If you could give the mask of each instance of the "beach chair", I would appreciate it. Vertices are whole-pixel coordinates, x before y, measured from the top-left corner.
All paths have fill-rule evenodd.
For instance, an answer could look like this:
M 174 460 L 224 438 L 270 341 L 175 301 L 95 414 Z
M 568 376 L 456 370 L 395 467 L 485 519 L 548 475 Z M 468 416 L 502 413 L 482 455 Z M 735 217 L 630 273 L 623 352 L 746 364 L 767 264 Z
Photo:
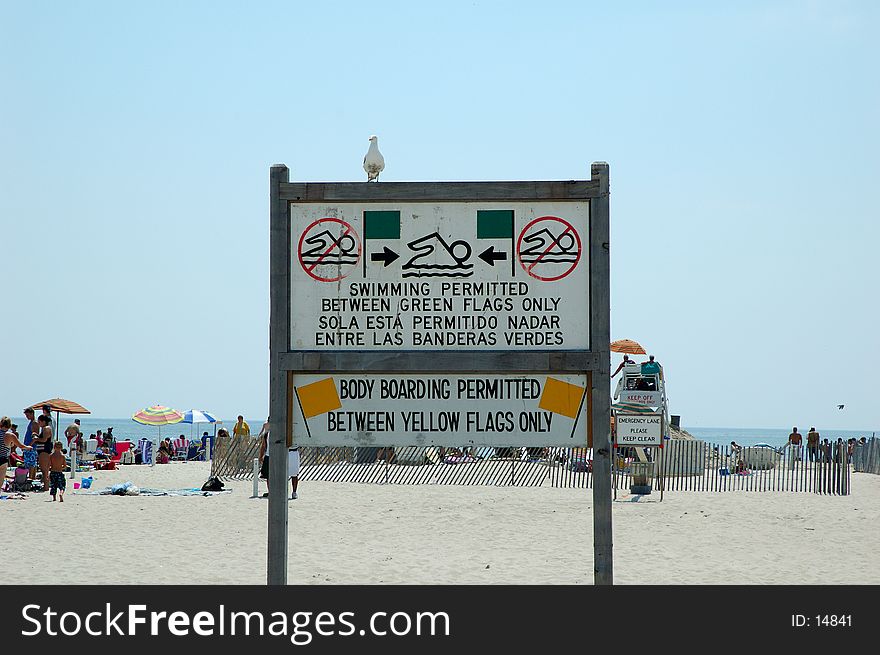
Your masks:
M 201 461 L 205 459 L 205 445 L 199 441 L 193 440 L 188 445 L 186 452 L 186 461 Z
M 142 464 L 152 464 L 153 448 L 153 442 L 147 439 L 142 439 L 138 442 L 141 453 Z
M 98 443 L 97 439 L 87 439 L 85 443 L 85 451 L 82 456 L 81 461 L 84 462 L 90 462 L 95 460 L 95 455 L 98 447 Z
M 31 491 L 31 484 L 28 475 L 29 472 L 27 468 L 19 467 L 15 469 L 12 487 L 12 491 L 17 492 L 27 492 Z
M 178 437 L 172 441 L 174 452 L 171 459 L 179 461 L 187 461 L 188 441 L 184 438 Z

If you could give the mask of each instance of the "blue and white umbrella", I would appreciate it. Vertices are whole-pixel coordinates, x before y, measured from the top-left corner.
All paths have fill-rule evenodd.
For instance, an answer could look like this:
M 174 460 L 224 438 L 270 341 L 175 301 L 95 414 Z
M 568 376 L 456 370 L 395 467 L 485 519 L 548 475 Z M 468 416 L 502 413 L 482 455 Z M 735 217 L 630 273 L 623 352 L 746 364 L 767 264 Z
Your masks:
M 182 423 L 189 423 L 194 425 L 201 423 L 217 423 L 218 419 L 208 412 L 203 410 L 191 409 L 184 412 L 184 418 Z M 193 428 L 191 428 L 191 441 L 194 437 L 193 432 Z
M 212 414 L 202 410 L 192 409 L 185 412 L 184 415 L 183 423 L 197 424 L 198 423 L 214 423 L 218 421 Z

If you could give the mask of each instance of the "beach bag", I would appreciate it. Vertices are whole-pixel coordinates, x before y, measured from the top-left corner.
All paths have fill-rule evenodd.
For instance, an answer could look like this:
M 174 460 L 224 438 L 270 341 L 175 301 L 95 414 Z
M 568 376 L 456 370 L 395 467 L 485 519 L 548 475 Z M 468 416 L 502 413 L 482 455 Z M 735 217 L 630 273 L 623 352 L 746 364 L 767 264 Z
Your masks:
M 201 488 L 201 491 L 224 491 L 224 484 L 218 477 L 212 476 L 208 478 Z

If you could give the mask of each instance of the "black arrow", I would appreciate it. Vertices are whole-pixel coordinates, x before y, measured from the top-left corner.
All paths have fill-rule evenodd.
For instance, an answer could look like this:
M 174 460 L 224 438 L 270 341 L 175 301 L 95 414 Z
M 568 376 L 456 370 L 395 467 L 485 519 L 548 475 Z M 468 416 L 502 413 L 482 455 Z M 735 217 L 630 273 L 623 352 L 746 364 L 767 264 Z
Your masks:
M 491 246 L 477 256 L 483 260 L 491 266 L 494 266 L 494 262 L 498 260 L 507 260 L 507 252 L 494 252 L 494 246 Z
M 384 261 L 384 266 L 386 267 L 394 261 L 399 258 L 398 254 L 390 249 L 386 246 L 382 253 L 373 253 L 370 257 L 371 261 Z

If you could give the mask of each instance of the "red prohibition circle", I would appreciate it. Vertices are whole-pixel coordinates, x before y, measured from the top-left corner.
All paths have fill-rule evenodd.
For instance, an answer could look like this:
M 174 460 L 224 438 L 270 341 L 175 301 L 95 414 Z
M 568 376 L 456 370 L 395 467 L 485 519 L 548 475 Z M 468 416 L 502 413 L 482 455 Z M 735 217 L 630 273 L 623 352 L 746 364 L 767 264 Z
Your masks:
M 518 238 L 516 247 L 517 257 L 521 265 L 527 274 L 536 279 L 543 281 L 555 281 L 563 278 L 570 274 L 578 265 L 581 255 L 581 241 L 578 233 L 572 224 L 561 218 L 553 216 L 543 216 L 533 220 L 526 225 L 521 232 Z M 532 270 L 536 265 L 540 263 L 540 259 L 549 251 L 550 247 L 534 262 L 527 266 L 526 262 L 522 261 L 521 250 L 522 240 L 526 233 L 532 226 L 542 221 L 557 222 L 565 226 L 565 229 L 559 238 L 569 233 L 572 234 L 577 245 L 577 255 L 570 267 L 561 274 L 551 277 L 546 277 L 539 275 Z M 557 239 L 554 243 L 558 243 Z
M 338 241 L 325 251 L 314 264 L 307 265 L 303 260 L 302 248 L 306 235 L 316 226 L 323 223 L 336 223 L 342 225 L 345 229 L 340 239 L 351 234 L 357 246 L 357 258 L 351 263 L 352 271 L 360 259 L 362 253 L 361 242 L 359 236 L 352 225 L 340 219 L 331 217 L 325 217 L 315 221 L 304 229 L 298 242 L 297 253 L 297 257 L 300 264 L 303 269 L 309 276 L 318 281 L 325 282 L 335 282 L 347 277 L 350 273 L 341 274 L 335 277 L 323 277 L 313 272 L 315 268 L 321 264 L 321 260 L 326 256 L 338 245 Z

